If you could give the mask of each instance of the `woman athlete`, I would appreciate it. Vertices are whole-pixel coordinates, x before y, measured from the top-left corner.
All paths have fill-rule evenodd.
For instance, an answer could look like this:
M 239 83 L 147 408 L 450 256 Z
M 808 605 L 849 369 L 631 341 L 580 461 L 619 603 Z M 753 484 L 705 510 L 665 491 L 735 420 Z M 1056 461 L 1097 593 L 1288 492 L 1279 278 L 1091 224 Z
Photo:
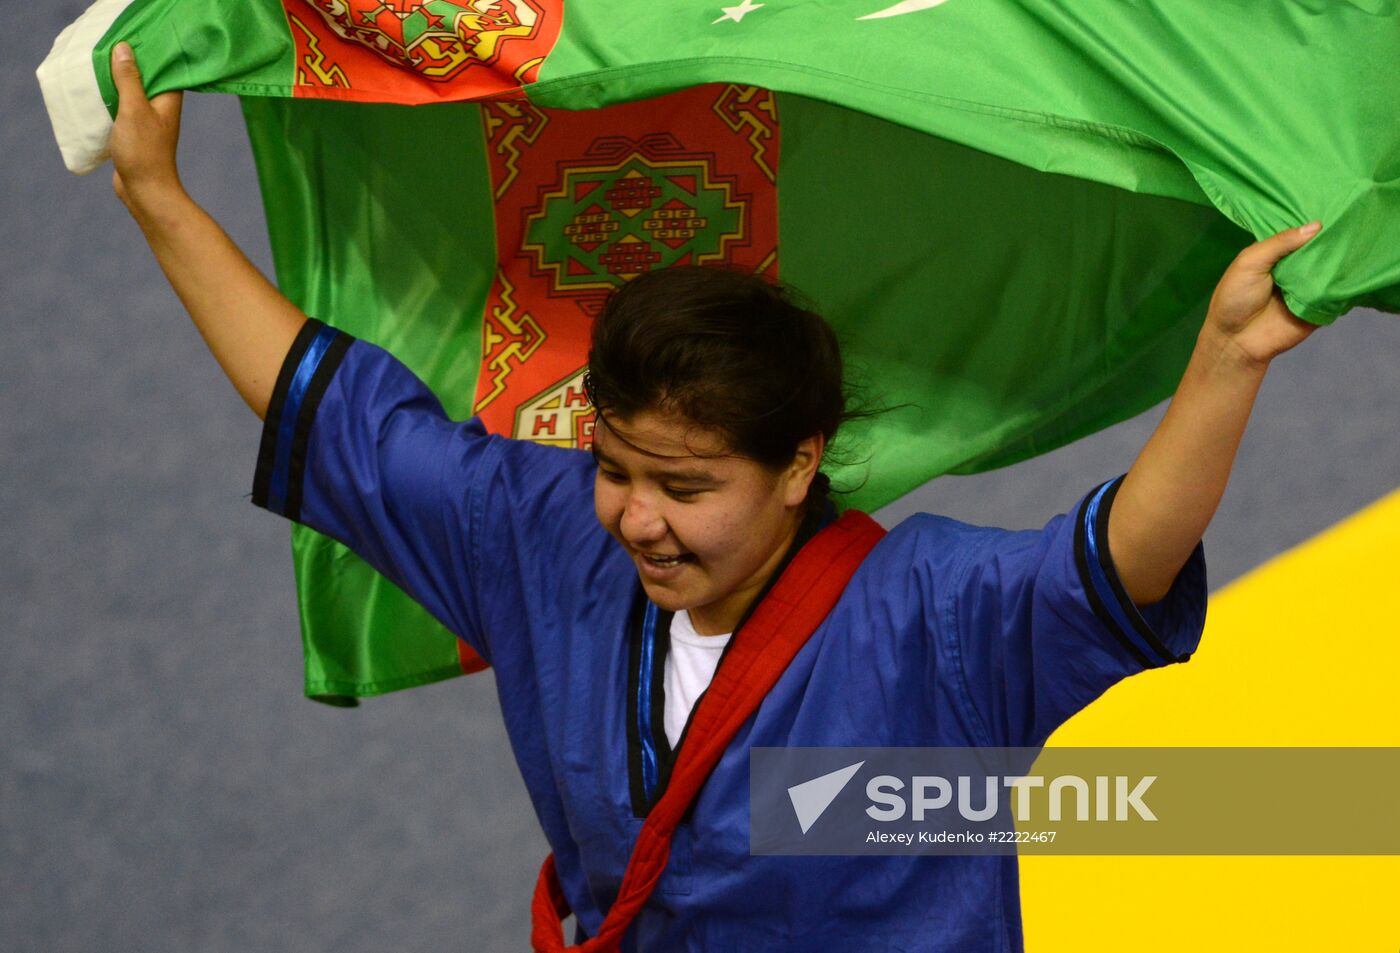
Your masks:
M 534 905 L 536 949 L 562 948 L 557 918 L 571 908 L 588 950 L 1020 950 L 1021 943 L 1015 857 L 797 857 L 749 855 L 748 749 L 758 746 L 1040 746 L 1057 725 L 1127 674 L 1186 659 L 1200 638 L 1206 594 L 1201 538 L 1221 498 L 1251 407 L 1270 362 L 1315 329 L 1288 312 L 1270 277 L 1273 264 L 1317 233 L 1316 221 L 1246 247 L 1220 279 L 1189 363 L 1167 413 L 1124 478 L 1108 481 L 1039 531 L 1007 532 L 920 514 L 899 525 L 841 573 L 823 567 L 848 517 L 833 521 L 820 462 L 845 413 L 839 354 L 826 323 L 766 281 L 721 270 L 687 269 L 651 273 L 619 289 L 594 324 L 588 388 L 598 414 L 593 455 L 486 435 L 478 421 L 451 422 L 422 383 L 385 351 L 309 319 L 265 280 L 182 188 L 176 166 L 180 94 L 147 99 L 129 47 L 118 45 L 112 66 L 121 104 L 111 138 L 115 186 L 222 369 L 265 424 L 254 501 L 343 541 L 419 601 L 492 664 L 512 748 L 552 851 Z M 813 600 L 791 595 L 796 577 L 831 596 L 796 639 L 794 621 Z M 740 700 L 767 669 L 758 697 Z

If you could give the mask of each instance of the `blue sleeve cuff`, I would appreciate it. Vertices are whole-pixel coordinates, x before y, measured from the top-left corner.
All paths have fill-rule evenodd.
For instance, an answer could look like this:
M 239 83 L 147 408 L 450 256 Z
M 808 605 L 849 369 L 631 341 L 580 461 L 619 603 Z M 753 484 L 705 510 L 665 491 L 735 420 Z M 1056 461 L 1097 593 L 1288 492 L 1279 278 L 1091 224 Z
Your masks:
M 1204 623 L 1206 598 L 1204 547 L 1199 543 L 1176 578 L 1166 598 L 1140 609 L 1125 592 L 1113 563 L 1108 544 L 1108 515 L 1123 477 L 1104 483 L 1087 497 L 1076 515 L 1076 560 L 1084 589 L 1094 611 L 1129 654 L 1146 669 L 1188 660 L 1198 643 Z
M 354 338 L 314 318 L 308 318 L 293 343 L 283 363 L 266 413 L 255 474 L 252 503 L 293 520 L 298 520 L 300 515 L 307 440 L 320 401 Z

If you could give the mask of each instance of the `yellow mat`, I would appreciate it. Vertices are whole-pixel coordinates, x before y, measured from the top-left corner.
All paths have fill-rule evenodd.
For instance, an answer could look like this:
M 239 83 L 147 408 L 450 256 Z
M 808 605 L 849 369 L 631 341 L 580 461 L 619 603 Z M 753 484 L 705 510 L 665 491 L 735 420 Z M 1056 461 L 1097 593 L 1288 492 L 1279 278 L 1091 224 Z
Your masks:
M 1272 560 L 1212 596 L 1203 643 L 1190 662 L 1139 675 L 1120 684 L 1059 730 L 1049 744 L 1072 746 L 1400 746 L 1400 495 L 1399 490 L 1304 544 Z M 1400 951 L 1400 857 L 1037 857 L 1021 858 L 1023 909 L 1028 953 L 1068 951 L 1299 951 Z

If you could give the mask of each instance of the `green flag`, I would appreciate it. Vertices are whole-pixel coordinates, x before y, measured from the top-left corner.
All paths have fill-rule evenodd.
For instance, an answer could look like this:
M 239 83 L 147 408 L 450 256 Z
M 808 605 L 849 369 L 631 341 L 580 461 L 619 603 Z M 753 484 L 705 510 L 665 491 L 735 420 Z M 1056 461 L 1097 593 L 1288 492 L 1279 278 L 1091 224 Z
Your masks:
M 631 0 L 242 0 L 103 0 L 60 37 L 39 73 L 66 162 L 79 172 L 100 163 L 115 102 L 107 61 L 114 42 L 131 41 L 151 93 L 180 88 L 241 94 L 259 173 L 280 287 L 306 311 L 395 352 L 461 417 L 478 413 L 493 431 L 564 446 L 587 446 L 593 422 L 581 386 L 589 322 L 609 290 L 636 273 L 677 263 L 730 264 L 778 276 L 809 294 L 832 322 L 868 399 L 891 408 L 841 442 L 833 475 L 846 503 L 872 509 L 941 473 L 983 471 L 1045 452 L 1145 409 L 1171 393 L 1189 354 L 1216 279 L 1248 242 L 1318 217 L 1326 229 L 1275 271 L 1291 310 L 1325 324 L 1357 304 L 1400 312 L 1400 19 L 1392 0 L 1251 5 L 1196 1 L 788 0 L 654 4 Z M 310 695 L 345 701 L 470 670 L 475 660 L 405 596 L 334 542 L 298 527 L 293 534 Z

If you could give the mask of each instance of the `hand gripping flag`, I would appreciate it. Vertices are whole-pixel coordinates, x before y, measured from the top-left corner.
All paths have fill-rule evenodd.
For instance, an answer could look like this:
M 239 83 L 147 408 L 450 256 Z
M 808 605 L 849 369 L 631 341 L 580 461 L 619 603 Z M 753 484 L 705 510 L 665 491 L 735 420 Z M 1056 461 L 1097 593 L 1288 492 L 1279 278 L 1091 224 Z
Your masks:
M 873 509 L 940 473 L 969 473 L 1021 461 L 1135 414 L 1167 396 L 1180 376 L 1217 278 L 1241 246 L 1317 217 L 1327 228 L 1275 270 L 1289 308 L 1308 321 L 1326 324 L 1355 305 L 1400 312 L 1400 23 L 1395 0 L 1298 0 L 1260 5 L 1178 0 L 674 0 L 101 0 L 60 36 L 39 74 L 65 162 L 80 173 L 101 163 L 116 101 L 107 63 L 117 40 L 132 42 L 150 92 L 183 89 L 240 94 L 254 148 L 280 287 L 304 310 L 394 351 L 437 391 L 449 411 L 518 438 L 587 447 L 593 420 L 581 388 L 589 323 L 608 291 L 634 274 L 677 263 L 726 264 L 779 276 L 812 296 L 837 329 L 855 374 L 889 410 L 849 436 L 835 481 L 849 504 Z M 310 695 L 340 702 L 458 674 L 480 664 L 401 593 L 330 540 L 298 527 L 293 537 Z

